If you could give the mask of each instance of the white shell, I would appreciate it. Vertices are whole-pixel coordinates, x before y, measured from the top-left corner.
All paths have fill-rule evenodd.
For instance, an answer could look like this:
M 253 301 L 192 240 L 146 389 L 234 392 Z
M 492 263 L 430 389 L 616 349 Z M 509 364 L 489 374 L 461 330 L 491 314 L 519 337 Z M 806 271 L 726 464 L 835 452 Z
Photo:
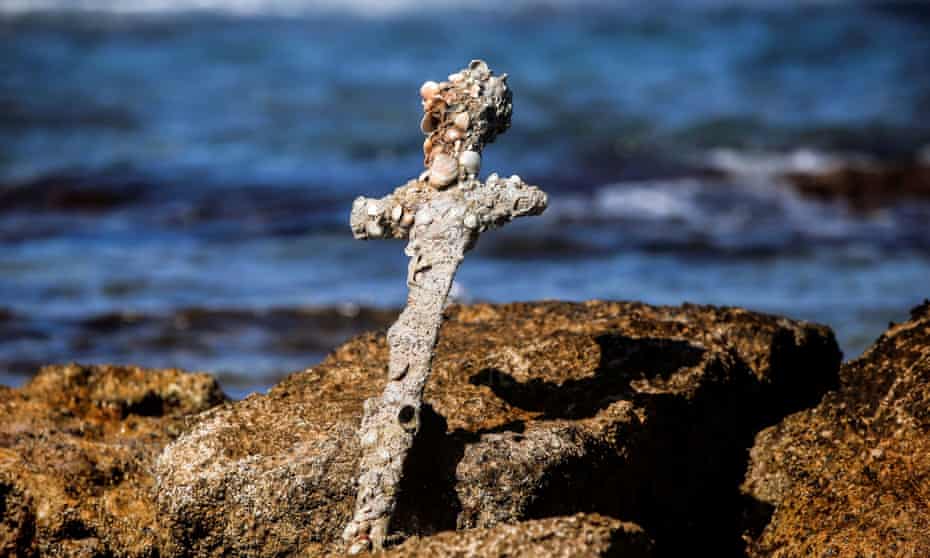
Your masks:
M 439 93 L 440 89 L 439 84 L 434 81 L 427 81 L 422 84 L 420 91 L 420 95 L 425 101 L 434 97 Z
M 484 60 L 476 59 L 469 63 L 469 69 L 474 73 L 480 78 L 487 76 L 490 72 L 489 68 Z
M 370 221 L 367 225 L 366 230 L 368 237 L 373 238 L 378 238 L 382 237 L 384 233 L 383 229 L 380 224 L 374 221 Z
M 441 188 L 452 184 L 458 177 L 458 162 L 446 153 L 439 153 L 433 159 L 430 169 L 429 183 L 434 187 Z
M 453 122 L 456 127 L 463 131 L 467 131 L 470 121 L 470 117 L 468 112 L 462 112 L 457 114 L 454 118 Z
M 367 537 L 366 539 L 358 541 L 352 544 L 346 551 L 348 555 L 353 556 L 361 554 L 370 550 L 371 548 L 371 542 Z
M 402 218 L 404 211 L 403 206 L 397 204 L 392 210 L 391 217 L 392 221 L 397 222 Z
M 494 77 L 489 78 L 487 87 L 486 94 L 493 97 L 503 97 L 507 89 L 505 81 L 506 79 L 506 74 L 500 78 Z
M 478 227 L 478 219 L 476 215 L 472 214 L 467 214 L 464 218 L 463 223 L 466 228 L 474 230 Z
M 372 201 L 367 204 L 367 215 L 374 217 L 380 215 L 381 211 L 376 202 Z
M 446 141 L 454 143 L 462 138 L 462 132 L 459 128 L 453 127 L 449 127 L 446 131 L 444 135 Z
M 519 175 L 513 174 L 508 180 L 507 178 L 507 182 L 514 184 L 519 184 L 523 181 Z
M 475 151 L 468 150 L 463 152 L 462 152 L 459 158 L 459 162 L 468 174 L 474 175 L 478 173 L 480 169 L 481 157 L 479 153 Z

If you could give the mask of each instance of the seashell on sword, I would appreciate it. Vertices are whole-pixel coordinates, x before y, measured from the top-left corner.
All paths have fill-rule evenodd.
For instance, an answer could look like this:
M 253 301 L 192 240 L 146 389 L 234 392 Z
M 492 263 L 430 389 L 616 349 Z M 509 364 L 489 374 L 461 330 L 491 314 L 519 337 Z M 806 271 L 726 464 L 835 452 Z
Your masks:
M 439 189 L 445 187 L 451 184 L 458 178 L 459 172 L 458 161 L 446 153 L 438 153 L 433 158 L 430 168 L 429 184 Z

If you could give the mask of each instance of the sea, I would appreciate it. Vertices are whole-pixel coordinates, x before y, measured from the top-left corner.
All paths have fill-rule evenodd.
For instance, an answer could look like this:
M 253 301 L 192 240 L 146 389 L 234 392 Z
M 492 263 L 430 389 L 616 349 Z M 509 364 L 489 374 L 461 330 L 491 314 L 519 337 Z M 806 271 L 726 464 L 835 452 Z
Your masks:
M 355 196 L 381 196 L 422 172 L 419 84 L 440 79 L 480 58 L 508 78 L 514 97 L 513 127 L 485 150 L 482 173 L 517 174 L 550 193 L 546 214 L 484 234 L 461 268 L 452 294 L 458 302 L 611 299 L 728 305 L 831 325 L 847 358 L 857 357 L 887 326 L 930 295 L 930 198 L 892 197 L 862 208 L 839 198 L 813 198 L 798 191 L 788 177 L 795 173 L 818 174 L 852 165 L 930 164 L 930 7 L 925 3 L 834 1 L 713 1 L 599 2 L 456 0 L 413 1 L 181 0 L 0 0 L 0 384 L 19 386 L 45 364 L 66 362 L 134 364 L 211 372 L 234 398 L 266 389 L 286 374 L 315 365 L 336 345 L 362 331 L 387 328 L 406 299 L 406 261 L 401 241 L 354 241 L 347 219 Z

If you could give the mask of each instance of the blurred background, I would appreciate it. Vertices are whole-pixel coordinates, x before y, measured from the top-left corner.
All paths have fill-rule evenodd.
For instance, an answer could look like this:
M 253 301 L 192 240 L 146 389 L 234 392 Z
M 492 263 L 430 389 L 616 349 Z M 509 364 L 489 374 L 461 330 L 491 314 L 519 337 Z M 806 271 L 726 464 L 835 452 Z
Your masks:
M 808 2 L 798 0 L 575 3 L 565 1 L 261 0 L 0 0 L 0 384 L 19 385 L 43 363 L 70 361 L 172 366 L 213 372 L 233 396 L 264 389 L 290 371 L 311 366 L 350 334 L 388 325 L 405 299 L 406 260 L 401 242 L 355 242 L 346 223 L 354 196 L 381 196 L 422 171 L 419 86 L 425 79 L 441 80 L 476 57 L 509 74 L 515 100 L 513 127 L 485 152 L 482 173 L 517 174 L 550 192 L 547 214 L 483 236 L 460 270 L 454 294 L 461 301 L 633 299 L 655 304 L 702 303 L 732 305 L 826 323 L 835 329 L 847 359 L 856 356 L 882 331 L 930 293 L 930 7 L 926 3 Z

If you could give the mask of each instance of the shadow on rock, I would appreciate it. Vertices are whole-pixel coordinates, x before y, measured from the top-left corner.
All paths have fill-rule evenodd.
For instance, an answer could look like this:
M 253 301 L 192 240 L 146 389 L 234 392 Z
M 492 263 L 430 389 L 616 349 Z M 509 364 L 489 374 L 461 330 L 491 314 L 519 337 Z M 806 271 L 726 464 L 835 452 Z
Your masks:
M 660 555 L 676 556 L 698 547 L 722 557 L 741 555 L 742 547 L 739 535 L 742 506 L 736 486 L 744 470 L 746 448 L 751 442 L 758 420 L 746 421 L 757 401 L 745 398 L 762 390 L 746 365 L 737 359 L 723 360 L 708 356 L 706 349 L 683 340 L 650 337 L 638 338 L 609 332 L 595 337 L 600 356 L 598 366 L 590 376 L 561 383 L 534 378 L 523 383 L 499 368 L 486 368 L 468 378 L 471 384 L 486 386 L 509 405 L 539 414 L 537 420 L 590 419 L 615 402 L 632 401 L 645 417 L 639 428 L 616 442 L 636 456 L 633 462 L 606 445 L 584 454 L 584 459 L 565 459 L 540 479 L 540 487 L 525 513 L 535 519 L 578 512 L 595 512 L 636 522 L 657 537 Z M 682 382 L 676 374 L 686 375 L 698 366 L 711 377 L 729 377 L 725 384 L 711 382 L 689 397 L 679 397 L 667 392 Z
M 616 334 L 604 334 L 595 338 L 600 348 L 600 364 L 592 376 L 558 383 L 535 378 L 521 383 L 505 371 L 495 368 L 486 368 L 468 378 L 471 384 L 487 386 L 497 396 L 512 406 L 541 414 L 538 418 L 545 420 L 590 418 L 612 403 L 633 397 L 636 391 L 631 384 L 636 381 L 657 379 L 666 380 L 679 369 L 695 366 L 701 362 L 704 350 L 685 341 L 665 339 L 636 339 Z

